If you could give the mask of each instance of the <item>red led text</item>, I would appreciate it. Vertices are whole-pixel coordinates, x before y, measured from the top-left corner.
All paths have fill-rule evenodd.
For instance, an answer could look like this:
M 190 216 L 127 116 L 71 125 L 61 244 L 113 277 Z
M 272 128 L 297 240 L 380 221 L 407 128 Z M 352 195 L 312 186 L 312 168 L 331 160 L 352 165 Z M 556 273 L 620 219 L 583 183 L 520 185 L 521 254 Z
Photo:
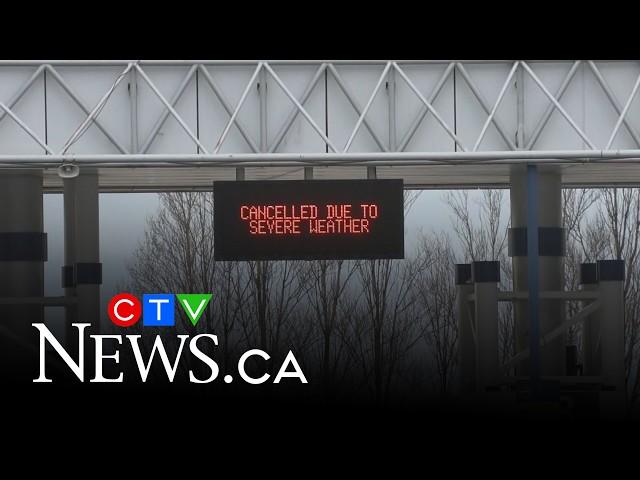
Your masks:
M 358 205 L 346 204 L 329 204 L 325 205 L 305 204 L 295 205 L 269 204 L 267 205 L 242 205 L 239 210 L 240 219 L 246 222 L 250 235 L 297 235 L 304 234 L 318 235 L 335 234 L 358 235 L 370 233 L 372 224 L 379 215 L 378 204 L 362 204 Z

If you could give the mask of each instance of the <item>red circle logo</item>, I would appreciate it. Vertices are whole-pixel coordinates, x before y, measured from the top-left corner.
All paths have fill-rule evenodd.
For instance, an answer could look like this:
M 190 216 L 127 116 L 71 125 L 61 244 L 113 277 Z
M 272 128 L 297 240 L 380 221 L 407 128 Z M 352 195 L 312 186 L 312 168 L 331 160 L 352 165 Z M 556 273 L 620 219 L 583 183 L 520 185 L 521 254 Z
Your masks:
M 142 308 L 140 301 L 133 295 L 126 293 L 121 293 L 112 298 L 108 305 L 108 314 L 112 322 L 116 325 L 123 327 L 128 327 L 137 323 L 141 316 Z

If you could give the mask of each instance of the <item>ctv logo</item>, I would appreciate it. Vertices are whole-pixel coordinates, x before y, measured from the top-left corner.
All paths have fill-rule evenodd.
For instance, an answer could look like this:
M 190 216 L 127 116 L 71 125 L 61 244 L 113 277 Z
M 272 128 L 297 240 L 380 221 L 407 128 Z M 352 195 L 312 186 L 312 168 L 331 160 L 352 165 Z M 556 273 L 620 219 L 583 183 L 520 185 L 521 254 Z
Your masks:
M 122 293 L 113 297 L 108 305 L 108 316 L 114 324 L 123 327 L 129 327 L 135 325 L 142 316 L 144 327 L 175 327 L 175 300 L 183 309 L 193 326 L 196 326 L 207 306 L 212 296 L 211 294 L 143 294 L 142 304 L 137 297 L 127 293 Z
M 120 364 L 120 347 L 128 343 L 132 352 L 139 375 L 143 383 L 147 381 L 154 359 L 160 356 L 160 364 L 166 373 L 169 382 L 173 382 L 182 358 L 187 355 L 200 362 L 210 371 L 208 377 L 200 378 L 194 370 L 188 369 L 188 382 L 201 384 L 213 382 L 219 376 L 220 368 L 213 358 L 201 348 L 204 341 L 212 342 L 214 348 L 218 346 L 218 336 L 208 333 L 202 333 L 192 338 L 188 335 L 175 335 L 178 347 L 172 360 L 166 348 L 161 335 L 156 334 L 147 360 L 140 343 L 141 335 L 126 335 L 116 334 L 104 335 L 92 334 L 87 337 L 95 343 L 92 349 L 94 355 L 95 376 L 89 382 L 108 383 L 124 382 L 124 372 L 120 371 L 117 377 L 105 377 L 104 362 L 109 361 Z M 127 293 L 121 293 L 112 298 L 108 306 L 108 315 L 114 324 L 123 327 L 129 327 L 136 324 L 142 316 L 144 327 L 169 327 L 175 325 L 175 315 L 177 302 L 195 327 L 213 295 L 209 294 L 144 294 L 141 302 L 137 297 Z M 46 344 L 48 343 L 81 382 L 85 382 L 85 340 L 88 323 L 73 323 L 72 327 L 78 329 L 77 362 L 43 323 L 34 323 L 31 325 L 39 331 L 39 376 L 32 382 L 39 383 L 48 383 L 53 381 L 46 376 Z M 245 383 L 257 385 L 267 382 L 271 376 L 268 372 L 256 377 L 248 374 L 244 365 L 251 357 L 260 357 L 264 362 L 271 359 L 269 354 L 259 349 L 250 349 L 242 354 L 238 361 L 236 371 L 226 372 L 223 378 L 224 383 L 232 383 L 236 372 Z M 304 384 L 308 382 L 293 353 L 290 349 L 272 381 L 276 385 L 284 378 L 295 378 Z M 106 349 L 116 350 L 112 353 L 105 353 Z

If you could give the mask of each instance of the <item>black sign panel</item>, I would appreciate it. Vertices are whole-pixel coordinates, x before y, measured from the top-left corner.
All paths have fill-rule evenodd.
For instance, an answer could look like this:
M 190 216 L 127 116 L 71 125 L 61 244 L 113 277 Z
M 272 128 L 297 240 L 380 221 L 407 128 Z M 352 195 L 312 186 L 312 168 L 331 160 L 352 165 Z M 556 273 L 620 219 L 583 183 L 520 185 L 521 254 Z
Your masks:
M 287 181 L 234 181 L 214 182 L 214 259 L 219 260 L 349 259 L 404 258 L 404 205 L 402 180 L 315 180 Z

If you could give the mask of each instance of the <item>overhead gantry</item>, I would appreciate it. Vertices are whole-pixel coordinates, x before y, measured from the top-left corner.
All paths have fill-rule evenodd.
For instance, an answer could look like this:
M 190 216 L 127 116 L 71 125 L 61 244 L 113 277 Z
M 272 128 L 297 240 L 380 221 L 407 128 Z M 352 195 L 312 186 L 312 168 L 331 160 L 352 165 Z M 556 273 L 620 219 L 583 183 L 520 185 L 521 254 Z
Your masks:
M 528 351 L 528 360 L 517 362 L 516 373 L 536 378 L 566 376 L 566 351 L 558 332 L 566 326 L 562 298 L 591 300 L 580 319 L 590 318 L 605 307 L 618 313 L 620 266 L 599 262 L 596 292 L 562 292 L 564 245 L 561 197 L 562 187 L 636 186 L 640 184 L 640 65 L 635 61 L 403 61 L 399 60 L 319 61 L 162 61 L 124 60 L 120 61 L 0 61 L 0 305 L 11 319 L 9 333 L 21 336 L 26 330 L 24 318 L 41 318 L 43 305 L 67 305 L 68 318 L 98 318 L 101 275 L 98 235 L 98 195 L 102 192 L 210 191 L 214 180 L 382 178 L 403 178 L 405 188 L 511 188 L 510 252 L 514 269 L 514 292 L 497 292 L 491 266 L 472 265 L 473 291 L 465 282 L 461 312 L 471 296 L 475 310 L 475 337 L 462 337 L 462 365 L 475 357 L 474 383 L 484 385 L 501 371 L 493 356 L 479 352 L 494 349 L 494 319 L 497 300 L 515 302 L 518 351 Z M 43 231 L 42 195 L 46 192 L 64 192 L 65 244 L 64 299 L 43 297 L 43 262 L 47 259 L 46 235 Z M 621 386 L 618 353 L 604 361 L 604 350 L 619 352 L 619 317 L 610 323 L 591 323 L 599 332 L 600 343 L 586 345 L 586 355 L 595 362 L 613 362 L 589 371 L 608 375 L 607 385 Z

